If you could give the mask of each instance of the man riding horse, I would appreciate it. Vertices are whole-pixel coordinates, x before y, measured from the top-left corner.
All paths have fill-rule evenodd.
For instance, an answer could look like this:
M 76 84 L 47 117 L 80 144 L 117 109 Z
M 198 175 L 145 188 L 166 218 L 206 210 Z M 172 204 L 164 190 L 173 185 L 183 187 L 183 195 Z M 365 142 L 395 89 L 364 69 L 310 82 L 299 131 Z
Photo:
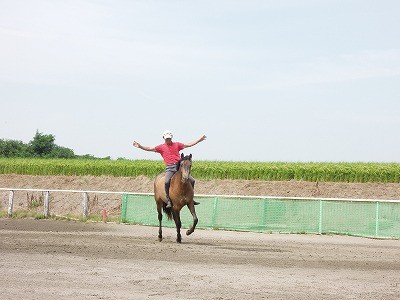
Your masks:
M 165 179 L 165 189 L 167 200 L 167 208 L 172 208 L 172 203 L 169 194 L 170 181 L 172 177 L 177 171 L 179 162 L 181 157 L 179 152 L 184 149 L 193 146 L 206 139 L 205 135 L 201 136 L 198 140 L 186 144 L 179 142 L 173 142 L 172 140 L 173 136 L 170 130 L 166 130 L 163 134 L 164 144 L 161 144 L 155 147 L 151 147 L 143 146 L 139 143 L 135 141 L 133 142 L 133 146 L 143 150 L 148 151 L 160 153 L 164 161 L 166 166 Z M 195 180 L 191 175 L 189 179 L 194 189 Z M 200 203 L 194 202 L 196 206 Z

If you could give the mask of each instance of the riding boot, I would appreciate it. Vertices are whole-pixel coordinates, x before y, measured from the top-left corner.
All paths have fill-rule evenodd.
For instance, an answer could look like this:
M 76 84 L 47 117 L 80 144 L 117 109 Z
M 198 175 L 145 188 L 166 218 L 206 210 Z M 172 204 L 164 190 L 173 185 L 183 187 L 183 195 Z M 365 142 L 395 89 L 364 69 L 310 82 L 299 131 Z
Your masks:
M 169 195 L 169 191 L 170 183 L 165 183 L 165 190 L 166 194 L 167 202 L 166 208 L 172 208 L 172 202 Z
M 195 181 L 191 182 L 193 189 L 194 191 L 194 187 Z M 194 201 L 194 205 L 199 205 L 200 203 L 196 201 Z

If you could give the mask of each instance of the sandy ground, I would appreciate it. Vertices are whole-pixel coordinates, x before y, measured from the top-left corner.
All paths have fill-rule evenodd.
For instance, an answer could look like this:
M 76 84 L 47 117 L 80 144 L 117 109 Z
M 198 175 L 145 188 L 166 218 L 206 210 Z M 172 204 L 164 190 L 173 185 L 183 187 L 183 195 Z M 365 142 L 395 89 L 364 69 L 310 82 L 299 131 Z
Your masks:
M 16 219 L 2 218 L 0 224 L 0 299 L 9 299 L 219 299 L 400 299 L 400 240 L 381 240 L 342 236 L 268 234 L 244 232 L 197 230 L 189 237 L 183 235 L 183 244 L 176 244 L 175 228 L 164 228 L 164 240 L 158 243 L 157 228 L 109 223 L 86 223 L 71 221 Z M 198 181 L 196 185 L 196 194 L 228 194 L 233 195 L 365 198 L 374 199 L 400 199 L 400 184 L 360 184 L 338 183 L 240 181 Z M 51 189 L 68 189 L 137 192 L 152 192 L 152 179 L 144 177 L 132 178 L 0 175 L 0 187 Z M 51 193 L 51 214 L 81 213 L 81 194 Z M 104 207 L 112 214 L 119 215 L 121 196 L 90 193 L 89 205 L 91 213 L 99 213 Z M 27 209 L 31 201 L 42 197 L 40 193 L 16 192 L 14 210 Z M 0 209 L 7 210 L 9 192 L 4 190 L 1 194 Z
M 283 181 L 220 180 L 196 180 L 195 195 L 236 195 L 261 196 L 308 197 L 375 199 L 389 199 L 400 200 L 400 183 L 345 183 L 323 182 Z M 81 176 L 32 176 L 28 175 L 0 174 L 0 187 L 11 188 L 61 189 L 68 190 L 105 191 L 122 192 L 153 193 L 153 178 L 142 176 L 137 177 Z M 78 193 L 66 193 L 52 192 L 50 203 L 50 213 L 61 215 L 68 213 L 78 215 L 82 214 L 82 195 Z M 121 207 L 121 195 L 89 193 L 89 214 L 100 214 L 103 209 L 107 210 L 110 215 L 119 215 Z M 29 208 L 29 203 L 33 200 L 43 199 L 43 193 L 25 192 L 15 191 L 14 210 L 25 210 Z M 6 210 L 8 206 L 9 191 L 0 191 L 0 209 Z M 43 209 L 39 206 L 38 211 Z
M 182 244 L 175 243 L 175 229 L 164 228 L 164 241 L 157 242 L 157 228 L 107 223 L 84 223 L 68 221 L 18 219 L 0 219 L 0 277 L 1 299 L 172 299 L 364 299 L 400 299 L 400 240 L 379 240 L 344 236 L 290 235 L 224 231 L 198 230 L 191 236 L 185 237 Z

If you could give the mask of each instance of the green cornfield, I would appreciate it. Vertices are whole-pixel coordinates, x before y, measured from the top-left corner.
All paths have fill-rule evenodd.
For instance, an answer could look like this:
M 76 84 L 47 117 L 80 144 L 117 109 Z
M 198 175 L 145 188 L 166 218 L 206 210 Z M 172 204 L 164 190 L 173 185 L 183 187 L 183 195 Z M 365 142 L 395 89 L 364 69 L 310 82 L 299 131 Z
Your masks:
M 361 162 L 347 163 L 313 162 L 306 163 L 294 162 L 233 162 L 211 161 L 193 161 L 192 173 L 195 178 L 208 180 L 215 179 L 234 179 L 280 181 L 294 180 L 301 181 L 340 182 L 371 182 L 396 183 L 400 182 L 400 163 L 365 163 Z M 122 159 L 116 160 L 84 159 L 33 159 L 11 158 L 0 158 L 0 174 L 47 175 L 68 175 L 82 176 L 86 175 L 101 176 L 111 176 L 134 177 L 142 175 L 149 177 L 153 177 L 164 171 L 164 163 L 160 160 L 126 160 Z

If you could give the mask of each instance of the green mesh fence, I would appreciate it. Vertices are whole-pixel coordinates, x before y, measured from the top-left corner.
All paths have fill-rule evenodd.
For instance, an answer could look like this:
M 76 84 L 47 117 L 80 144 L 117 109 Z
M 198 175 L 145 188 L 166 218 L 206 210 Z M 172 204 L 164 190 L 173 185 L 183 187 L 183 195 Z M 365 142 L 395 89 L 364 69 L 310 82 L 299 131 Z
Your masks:
M 196 212 L 199 220 L 197 228 L 207 228 L 233 230 L 263 232 L 299 233 L 340 234 L 369 237 L 400 238 L 400 202 L 392 201 L 370 201 L 315 199 L 287 199 L 259 198 L 203 197 L 196 197 L 196 201 L 202 202 L 200 206 L 196 206 Z M 155 202 L 153 195 L 124 194 L 123 199 L 121 217 L 121 222 L 155 226 L 159 226 Z M 193 220 L 188 208 L 184 207 L 181 211 L 182 228 L 187 228 L 191 226 Z M 167 219 L 164 214 L 163 221 L 163 226 L 174 227 L 174 222 Z

